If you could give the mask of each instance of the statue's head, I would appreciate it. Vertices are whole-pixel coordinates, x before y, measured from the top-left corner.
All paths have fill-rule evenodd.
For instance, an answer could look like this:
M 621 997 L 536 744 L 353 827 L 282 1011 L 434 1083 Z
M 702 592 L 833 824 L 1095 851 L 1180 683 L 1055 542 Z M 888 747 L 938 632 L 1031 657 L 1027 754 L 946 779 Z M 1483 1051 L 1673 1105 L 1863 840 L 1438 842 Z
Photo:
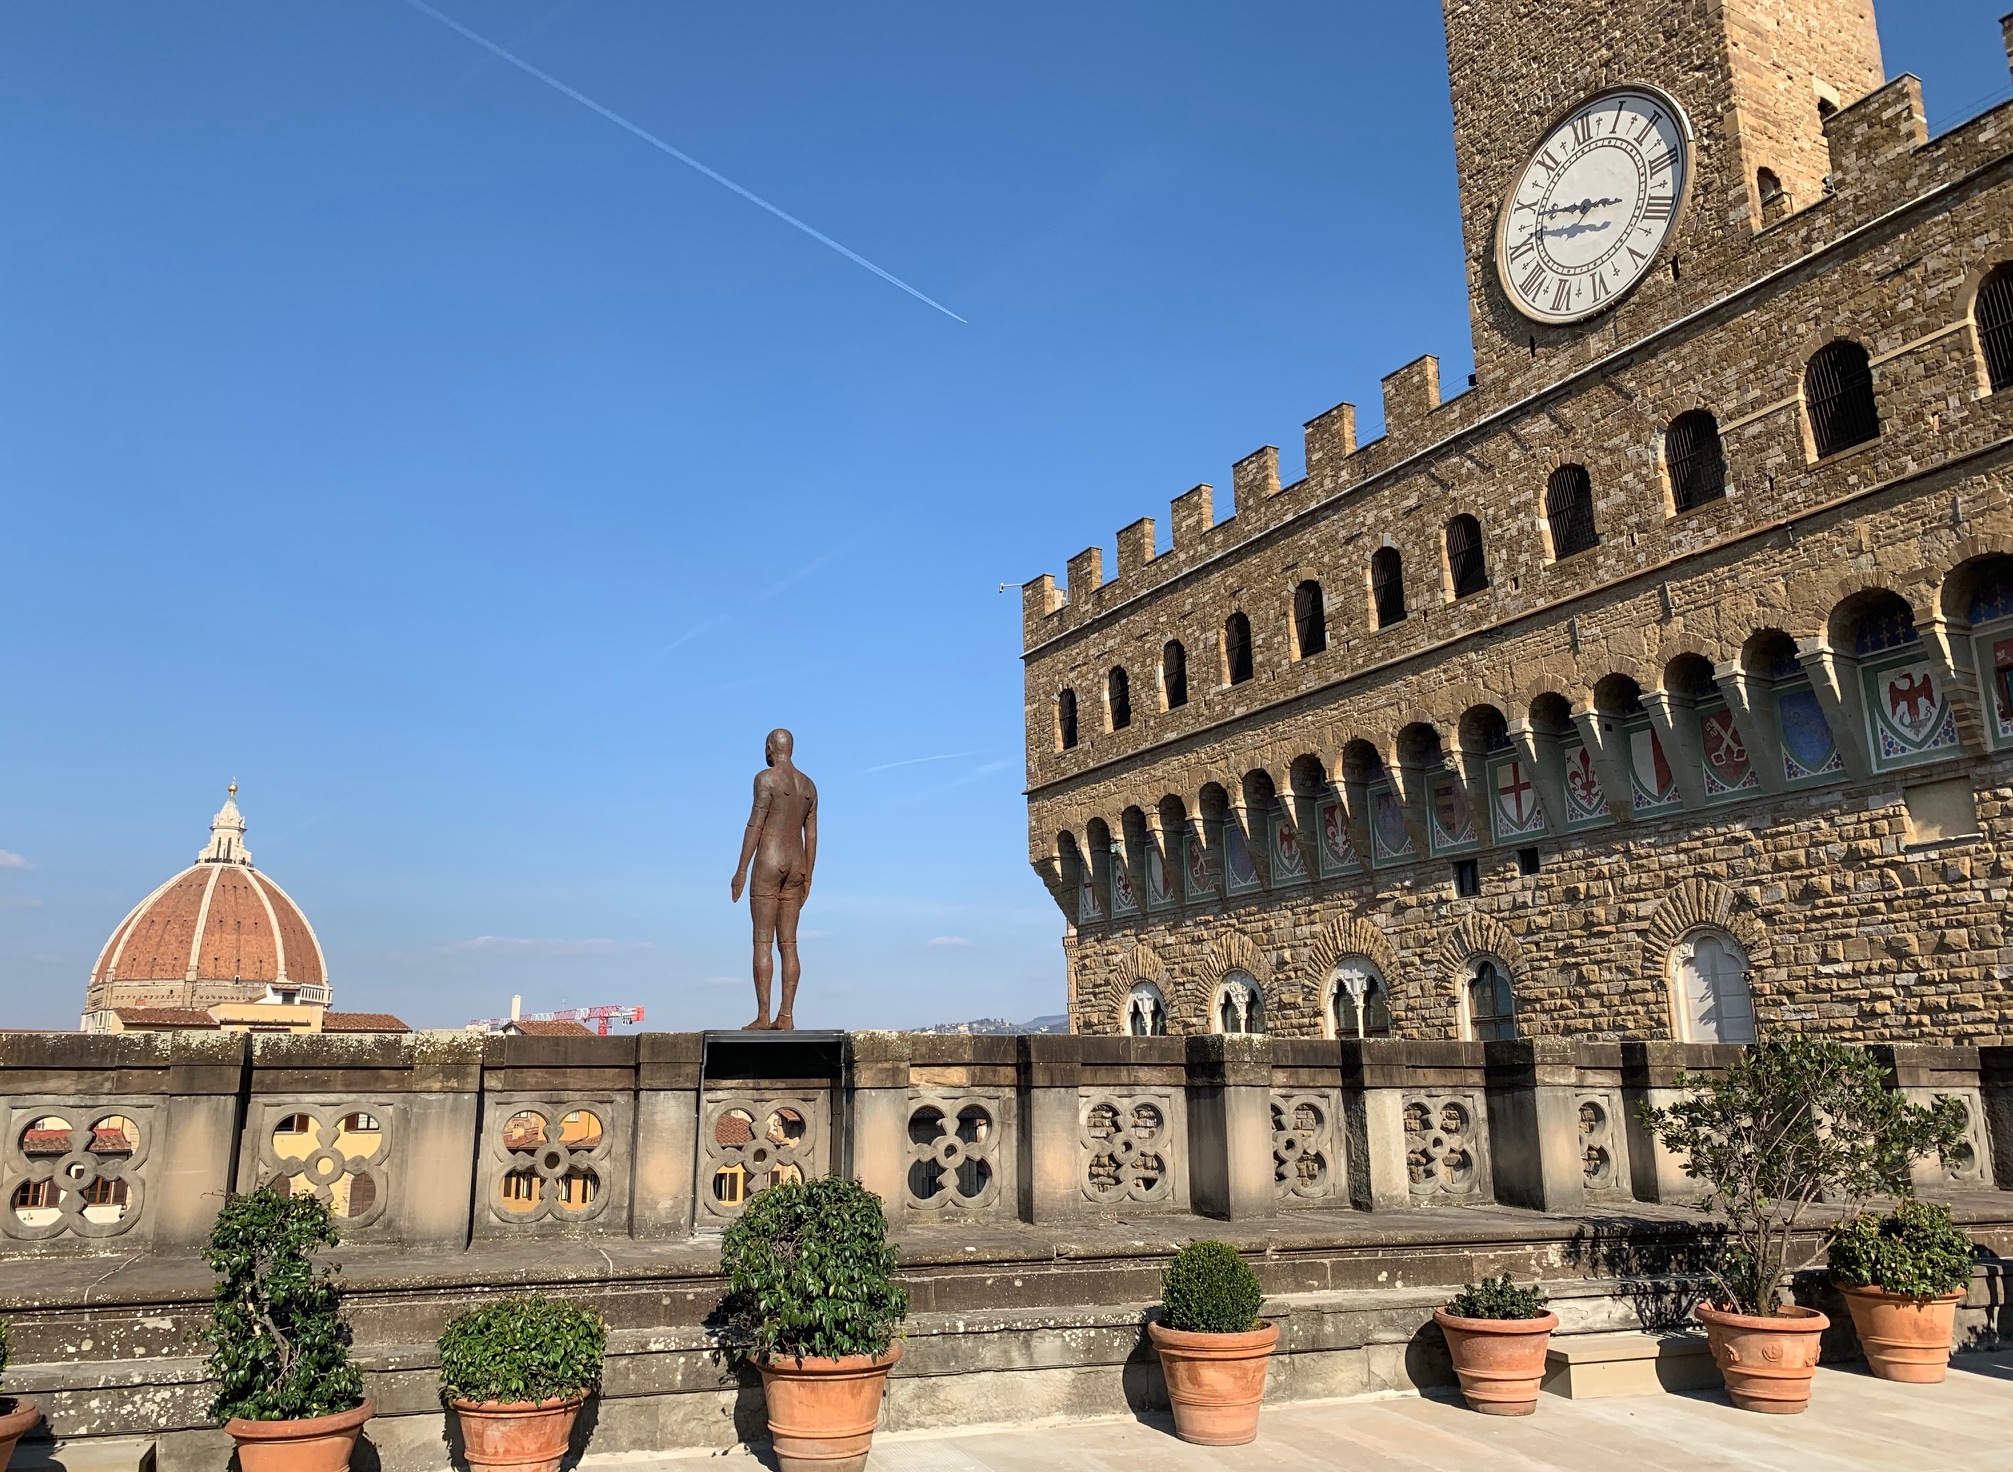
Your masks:
M 779 758 L 786 759 L 791 757 L 793 752 L 793 738 L 791 732 L 781 727 L 770 732 L 765 742 L 765 756 L 768 764 L 773 766 Z

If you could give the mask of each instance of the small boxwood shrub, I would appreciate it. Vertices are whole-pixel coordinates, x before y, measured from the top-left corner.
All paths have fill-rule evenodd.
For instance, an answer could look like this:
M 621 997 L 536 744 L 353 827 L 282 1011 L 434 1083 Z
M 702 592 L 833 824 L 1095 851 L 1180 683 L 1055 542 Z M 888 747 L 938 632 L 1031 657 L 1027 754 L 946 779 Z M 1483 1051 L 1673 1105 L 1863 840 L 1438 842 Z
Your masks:
M 783 1182 L 758 1192 L 722 1236 L 722 1265 L 730 1283 L 723 1309 L 734 1359 L 878 1356 L 886 1352 L 907 1312 L 906 1293 L 893 1281 L 897 1255 L 887 1241 L 887 1225 L 880 1198 L 856 1182 L 830 1176 L 808 1182 Z
M 591 1309 L 538 1294 L 502 1299 L 466 1311 L 452 1319 L 439 1339 L 441 1395 L 444 1402 L 503 1403 L 537 1402 L 585 1395 L 599 1385 L 605 1353 L 606 1327 L 600 1315 Z
M 204 1249 L 204 1259 L 218 1275 L 210 1324 L 201 1336 L 212 1348 L 207 1369 L 219 1389 L 209 1409 L 213 1420 L 308 1420 L 353 1409 L 363 1402 L 361 1374 L 348 1360 L 350 1331 L 341 1314 L 333 1264 L 316 1264 L 315 1251 L 339 1244 L 328 1204 L 314 1196 L 287 1194 L 268 1184 L 254 1191 L 227 1196 Z
M 1468 1284 L 1446 1305 L 1445 1312 L 1454 1317 L 1489 1320 L 1525 1320 L 1542 1318 L 1549 1312 L 1546 1298 L 1535 1284 L 1529 1288 L 1519 1287 L 1506 1272 L 1497 1280 L 1485 1279 L 1478 1284 Z
M 1255 1330 L 1265 1295 L 1252 1269 L 1230 1244 L 1207 1240 L 1190 1243 L 1178 1252 L 1164 1272 L 1162 1282 L 1163 1324 L 1178 1331 L 1205 1333 L 1243 1333 Z
M 1852 1286 L 1875 1287 L 1917 1299 L 1932 1298 L 1967 1287 L 1973 1272 L 1973 1244 L 1967 1234 L 1953 1222 L 1946 1206 L 1905 1198 L 1888 1214 L 1862 1213 L 1833 1230 L 1828 1249 L 1828 1264 L 1837 1281 Z

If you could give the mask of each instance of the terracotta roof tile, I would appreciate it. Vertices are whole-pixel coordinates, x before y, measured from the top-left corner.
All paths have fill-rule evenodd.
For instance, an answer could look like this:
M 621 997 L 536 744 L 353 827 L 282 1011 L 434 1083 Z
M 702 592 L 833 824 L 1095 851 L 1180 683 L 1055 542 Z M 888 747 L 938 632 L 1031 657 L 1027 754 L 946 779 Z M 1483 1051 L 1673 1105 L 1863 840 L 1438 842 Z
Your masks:
M 152 1007 L 123 1007 L 111 1010 L 125 1025 L 160 1028 L 214 1028 L 218 1025 L 209 1012 L 198 1009 Z
M 390 1014 L 379 1013 L 327 1011 L 324 1015 L 321 1029 L 326 1033 L 405 1033 L 413 1030 L 400 1019 Z

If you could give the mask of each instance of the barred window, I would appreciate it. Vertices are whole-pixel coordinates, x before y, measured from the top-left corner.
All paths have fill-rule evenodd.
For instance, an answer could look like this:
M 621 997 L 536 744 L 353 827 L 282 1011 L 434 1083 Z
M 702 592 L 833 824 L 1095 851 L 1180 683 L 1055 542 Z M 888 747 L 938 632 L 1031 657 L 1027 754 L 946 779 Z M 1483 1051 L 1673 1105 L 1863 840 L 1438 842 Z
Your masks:
M 1865 347 L 1847 340 L 1830 343 L 1811 358 L 1806 374 L 1806 402 L 1817 456 L 1822 458 L 1876 438 L 1881 432 L 1869 357 Z
M 1499 962 L 1485 958 L 1475 963 L 1470 970 L 1468 985 L 1469 1019 L 1473 1038 L 1478 1041 L 1506 1040 L 1515 1038 L 1514 1002 L 1510 978 Z
M 1456 598 L 1466 597 L 1484 590 L 1489 586 L 1483 550 L 1481 530 L 1478 521 L 1471 515 L 1463 514 L 1455 517 L 1448 523 L 1445 534 L 1448 563 Z
M 1996 392 L 2013 384 L 2013 264 L 2003 264 L 1994 268 L 1980 288 L 1974 310 L 1977 333 L 1986 362 L 1990 387 Z
M 1725 496 L 1726 469 L 1723 445 L 1715 416 L 1705 410 L 1692 410 L 1673 420 L 1666 434 L 1666 459 L 1675 509 L 1681 513 Z
M 1163 688 L 1167 707 L 1171 709 L 1186 705 L 1188 697 L 1185 647 L 1177 640 L 1167 642 L 1163 650 L 1162 671 Z
M 1059 745 L 1064 750 L 1073 749 L 1078 744 L 1077 700 L 1073 689 L 1064 689 L 1059 693 L 1056 703 Z
M 1546 509 L 1554 560 L 1561 560 L 1591 548 L 1599 542 L 1593 514 L 1593 500 L 1590 475 L 1583 465 L 1564 465 L 1552 472 L 1547 486 Z
M 1107 700 L 1111 730 L 1117 731 L 1128 728 L 1132 718 L 1128 675 L 1124 667 L 1113 667 L 1109 673 L 1107 680 Z
M 1299 656 L 1305 657 L 1324 652 L 1326 648 L 1325 608 L 1320 583 L 1311 580 L 1303 582 L 1296 588 L 1294 596 L 1294 619 Z
M 1225 627 L 1225 657 L 1228 682 L 1233 685 L 1249 681 L 1253 676 L 1252 636 L 1249 619 L 1241 610 L 1230 615 Z
M 1397 549 L 1383 546 L 1372 555 L 1372 590 L 1377 626 L 1382 628 L 1403 620 L 1406 616 L 1401 557 Z

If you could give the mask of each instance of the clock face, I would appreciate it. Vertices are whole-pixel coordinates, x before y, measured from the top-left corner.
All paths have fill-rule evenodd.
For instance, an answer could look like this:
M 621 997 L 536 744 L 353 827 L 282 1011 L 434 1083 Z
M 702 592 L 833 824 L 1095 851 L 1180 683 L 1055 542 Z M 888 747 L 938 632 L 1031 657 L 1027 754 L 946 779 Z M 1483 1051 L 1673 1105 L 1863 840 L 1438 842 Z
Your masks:
M 1534 320 L 1557 324 L 1583 320 L 1612 306 L 1647 273 L 1676 224 L 1689 181 L 1691 133 L 1682 110 L 1660 91 L 1632 85 L 1608 92 L 1581 105 L 1556 125 L 1542 141 L 1506 201 L 1498 226 L 1497 265 L 1503 286 L 1518 310 Z

